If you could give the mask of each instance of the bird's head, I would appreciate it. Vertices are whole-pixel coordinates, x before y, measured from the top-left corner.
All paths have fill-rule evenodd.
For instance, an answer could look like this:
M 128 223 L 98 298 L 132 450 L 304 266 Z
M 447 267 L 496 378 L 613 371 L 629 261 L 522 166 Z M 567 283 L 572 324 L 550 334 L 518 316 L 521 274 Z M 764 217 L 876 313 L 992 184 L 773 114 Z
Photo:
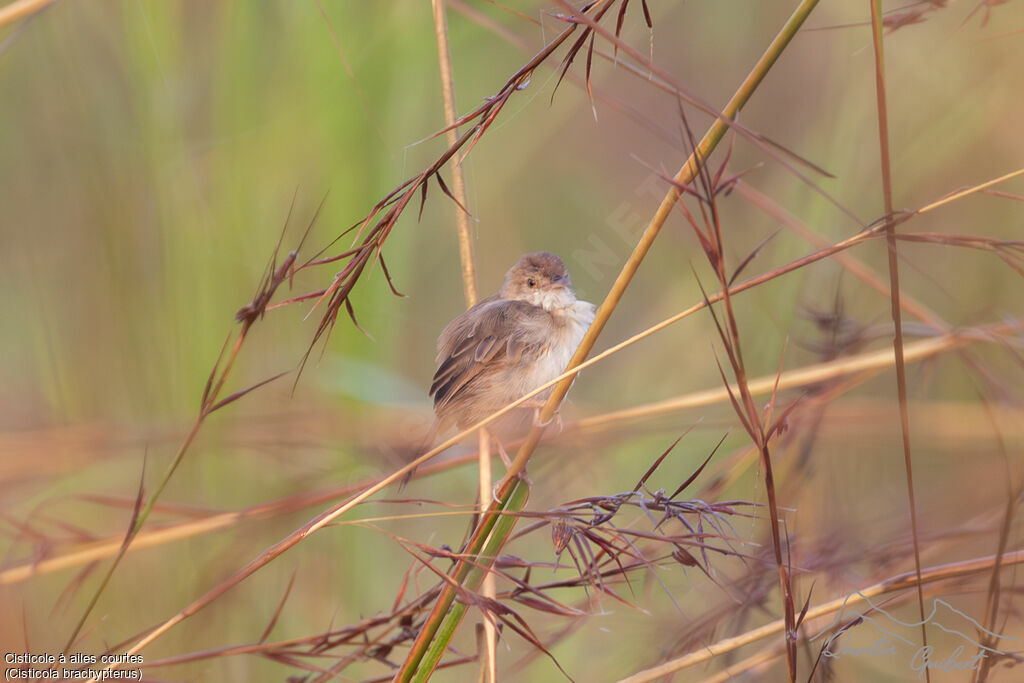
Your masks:
M 576 300 L 565 264 L 558 256 L 548 252 L 534 252 L 523 255 L 508 272 L 503 285 L 499 293 L 501 298 L 525 301 L 534 305 L 550 310 L 571 306 Z

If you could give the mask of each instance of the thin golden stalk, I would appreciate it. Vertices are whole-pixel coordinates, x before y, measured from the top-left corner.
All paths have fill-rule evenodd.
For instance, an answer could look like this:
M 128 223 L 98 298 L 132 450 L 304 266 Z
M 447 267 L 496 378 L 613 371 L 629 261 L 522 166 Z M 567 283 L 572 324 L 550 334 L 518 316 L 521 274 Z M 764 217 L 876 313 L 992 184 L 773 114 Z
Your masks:
M 700 683 L 727 683 L 742 674 L 784 655 L 786 650 L 784 644 L 767 648 L 736 663 L 728 665 L 721 671 L 705 679 Z
M 927 205 L 917 210 L 915 214 L 923 214 L 969 195 L 985 190 L 994 185 L 1018 176 L 1024 174 L 1024 168 L 1022 168 L 983 183 L 960 190 Z
M 873 373 L 892 367 L 895 361 L 893 350 L 889 348 L 863 353 L 776 374 L 767 375 L 748 381 L 751 395 L 769 395 L 775 388 L 779 391 L 814 385 L 859 373 Z M 722 386 L 578 420 L 574 426 L 583 430 L 614 422 L 644 418 L 695 407 L 729 401 L 729 392 L 735 394 L 739 388 L 733 384 L 728 387 Z M 977 334 L 952 333 L 914 342 L 905 346 L 904 359 L 909 363 L 920 361 L 964 346 L 975 341 L 996 341 L 998 334 L 1014 330 L 1012 326 L 1001 324 L 987 328 L 981 328 Z
M 0 8 L 0 27 L 27 17 L 44 9 L 56 0 L 16 0 Z
M 438 54 L 446 127 L 446 136 L 449 146 L 454 146 L 458 139 L 458 130 L 453 125 L 458 118 L 448 36 L 445 8 L 445 0 L 432 0 L 433 15 Z M 468 309 L 477 302 L 476 278 L 470 231 L 467 195 L 462 164 L 453 163 L 451 168 L 453 183 L 453 192 L 460 207 L 456 206 L 457 230 L 462 270 L 464 293 Z
M 479 485 L 478 490 L 479 510 L 482 515 L 491 503 L 493 481 L 491 466 L 490 439 L 489 432 L 485 427 L 478 431 L 479 450 Z M 484 654 L 481 665 L 484 673 L 483 679 L 484 683 L 495 683 L 497 679 L 496 650 L 497 636 L 496 624 L 488 615 L 484 613 L 483 626 Z M 490 571 L 485 574 L 481 586 L 481 595 L 485 598 L 492 599 L 496 598 L 496 575 Z

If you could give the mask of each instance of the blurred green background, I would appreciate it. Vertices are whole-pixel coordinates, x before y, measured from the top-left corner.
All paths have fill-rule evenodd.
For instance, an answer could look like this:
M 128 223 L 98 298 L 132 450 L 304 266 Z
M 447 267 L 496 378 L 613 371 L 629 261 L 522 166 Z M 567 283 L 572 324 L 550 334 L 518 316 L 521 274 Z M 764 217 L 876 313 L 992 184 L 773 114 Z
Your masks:
M 135 497 L 144 457 L 150 491 L 194 420 L 204 383 L 240 307 L 252 299 L 295 196 L 284 252 L 295 246 L 325 192 L 327 199 L 304 252 L 309 257 L 366 214 L 379 198 L 441 154 L 444 138 L 421 142 L 444 125 L 430 2 L 317 2 L 63 2 L 0 32 L 0 486 L 8 532 L 0 544 L 7 564 L 124 532 L 129 512 L 81 496 Z M 383 250 L 401 298 L 393 296 L 378 268 L 362 279 L 352 300 L 367 337 L 342 318 L 293 391 L 288 377 L 211 417 L 163 496 L 157 520 L 249 506 L 307 490 L 325 489 L 393 470 L 430 414 L 429 387 L 436 335 L 463 307 L 452 203 L 434 186 L 420 221 L 408 210 Z M 594 57 L 595 118 L 582 83 L 584 53 L 553 97 L 557 60 L 540 68 L 465 162 L 481 295 L 492 293 L 521 252 L 544 249 L 563 255 L 580 297 L 600 302 L 667 187 L 652 168 L 673 175 L 685 158 L 677 103 L 642 79 Z M 1023 166 L 1024 8 L 1017 2 L 978 11 L 958 3 L 888 35 L 886 45 L 895 205 L 910 209 Z M 742 113 L 741 122 L 832 173 L 830 179 L 803 168 L 818 192 L 759 149 L 738 138 L 728 167 L 758 189 L 829 242 L 844 238 L 883 214 L 868 2 L 823 2 Z M 146 651 L 147 659 L 257 640 L 294 571 L 297 584 L 272 636 L 301 637 L 390 608 L 411 558 L 385 536 L 367 528 L 343 527 L 321 531 Z M 784 500 L 808 540 L 837 535 L 849 552 L 907 533 L 903 466 L 891 373 L 860 386 L 814 443 L 816 466 Z M 928 535 L 1003 508 L 1006 476 L 995 433 L 985 418 L 977 369 L 953 355 L 909 370 L 921 511 Z M 313 515 L 320 506 L 129 554 L 92 616 L 80 648 L 96 651 L 160 622 Z M 544 509 L 576 497 L 627 490 L 676 435 L 701 422 L 651 484 L 673 490 L 731 427 L 723 452 L 740 453 L 747 441 L 727 406 L 718 405 L 567 439 L 536 462 L 531 508 Z M 637 2 L 627 13 L 623 37 L 710 104 L 722 105 L 789 14 L 794 1 L 650 4 L 655 25 L 651 40 Z M 888 344 L 889 301 L 828 260 L 758 288 L 736 300 L 748 370 L 753 377 L 775 373 L 784 346 L 787 369 L 818 362 L 820 335 L 801 310 L 828 310 L 841 298 L 844 316 L 880 334 L 868 349 Z M 653 615 L 605 602 L 552 652 L 577 680 L 605 680 L 653 664 L 673 650 L 673 641 L 657 635 L 727 597 L 697 572 L 661 577 L 685 606 L 682 617 L 651 577 L 632 599 Z M 707 313 L 689 319 L 583 373 L 562 412 L 567 420 L 721 385 L 713 353 L 721 348 Z M 902 245 L 903 289 L 956 328 L 1022 317 L 1021 277 L 988 253 L 929 244 Z M 474 109 L 560 29 L 553 5 L 508 3 L 540 26 L 490 3 L 469 0 L 448 10 L 459 111 Z M 714 280 L 689 226 L 675 214 L 598 343 L 603 348 L 701 300 L 692 269 L 710 289 Z M 80 567 L 0 587 L 2 649 L 59 650 L 96 585 L 97 571 L 66 595 Z M 319 319 L 308 303 L 271 311 L 246 340 L 229 392 L 297 366 Z M 1021 201 L 978 194 L 915 220 L 907 230 L 1022 239 Z M 989 345 L 971 353 L 1007 390 L 1003 442 L 1019 471 L 1022 368 L 1012 353 Z M 735 192 L 720 201 L 729 257 L 733 266 L 781 225 Z M 146 674 L 159 679 L 280 680 L 297 669 L 241 655 Z M 465 466 L 411 486 L 414 495 L 470 504 L 476 473 Z M 434 545 L 459 543 L 465 519 L 385 524 L 392 532 Z M 784 228 L 744 272 L 763 273 L 813 249 Z M 763 480 L 752 464 L 721 492 L 728 499 L 763 500 Z M 993 552 L 996 535 L 980 532 L 957 549 L 941 548 L 928 564 Z M 289 296 L 327 287 L 335 270 L 328 266 L 300 273 Z M 885 245 L 875 241 L 854 252 L 887 282 Z M 543 658 L 512 672 L 530 680 L 556 680 L 557 670 Z M 849 591 L 879 567 L 852 569 L 825 597 Z M 498 656 L 508 666 L 532 650 L 511 634 Z M 738 537 L 764 541 L 764 524 L 743 521 Z M 536 616 L 540 633 L 557 631 L 566 621 Z M 386 675 L 386 667 L 369 661 L 352 676 Z M 404 507 L 370 505 L 362 516 L 405 512 Z M 700 135 L 710 119 L 691 113 L 690 124 Z M 996 189 L 1024 194 L 1019 177 Z M 538 542 L 534 559 L 551 560 L 551 549 Z M 889 568 L 906 571 L 908 554 Z

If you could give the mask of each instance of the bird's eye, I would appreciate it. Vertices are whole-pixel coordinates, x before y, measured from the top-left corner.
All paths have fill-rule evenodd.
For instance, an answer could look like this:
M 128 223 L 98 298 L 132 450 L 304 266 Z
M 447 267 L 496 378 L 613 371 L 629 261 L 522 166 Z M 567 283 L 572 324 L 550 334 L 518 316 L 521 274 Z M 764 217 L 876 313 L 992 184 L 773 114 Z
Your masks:
M 536 283 L 534 279 L 532 278 L 528 278 L 527 281 L 528 286 L 532 288 L 535 287 Z

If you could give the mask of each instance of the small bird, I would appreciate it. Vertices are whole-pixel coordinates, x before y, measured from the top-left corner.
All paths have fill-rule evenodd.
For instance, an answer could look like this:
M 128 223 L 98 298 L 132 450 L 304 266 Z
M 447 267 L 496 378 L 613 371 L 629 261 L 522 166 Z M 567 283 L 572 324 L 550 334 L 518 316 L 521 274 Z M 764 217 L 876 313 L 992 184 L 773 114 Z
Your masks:
M 594 318 L 594 304 L 577 300 L 564 263 L 557 255 L 543 251 L 524 254 L 507 273 L 504 283 L 497 293 L 482 300 L 450 322 L 440 335 L 438 342 L 437 369 L 430 389 L 436 415 L 435 434 L 453 425 L 460 429 L 467 428 L 561 374 Z M 551 392 L 550 388 L 487 427 L 498 439 L 521 434 Z

